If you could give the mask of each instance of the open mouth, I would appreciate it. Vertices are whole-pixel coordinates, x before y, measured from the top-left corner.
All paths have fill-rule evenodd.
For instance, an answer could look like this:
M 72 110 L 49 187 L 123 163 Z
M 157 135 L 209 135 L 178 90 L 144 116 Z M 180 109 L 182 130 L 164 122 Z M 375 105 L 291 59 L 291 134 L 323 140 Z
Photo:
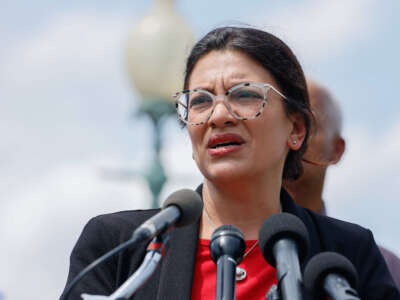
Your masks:
M 242 145 L 245 142 L 241 136 L 237 134 L 231 133 L 227 133 L 223 134 L 219 134 L 211 136 L 209 140 L 207 145 L 209 149 L 228 148 Z
M 234 146 L 238 146 L 242 144 L 242 143 L 234 141 L 232 142 L 225 142 L 216 144 L 210 147 L 210 148 L 215 149 L 222 147 Z

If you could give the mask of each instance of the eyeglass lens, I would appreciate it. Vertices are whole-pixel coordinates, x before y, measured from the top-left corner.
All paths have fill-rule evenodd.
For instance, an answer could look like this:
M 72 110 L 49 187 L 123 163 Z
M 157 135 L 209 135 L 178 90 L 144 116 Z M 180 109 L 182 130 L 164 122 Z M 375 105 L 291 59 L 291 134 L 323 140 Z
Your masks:
M 181 119 L 185 120 L 189 123 L 200 123 L 206 121 L 212 112 L 215 105 L 215 96 L 205 91 L 200 90 L 196 90 L 180 94 L 178 100 L 178 104 L 177 109 Z M 232 89 L 227 96 L 228 108 L 236 118 L 251 118 L 257 115 L 262 108 L 264 97 L 264 89 L 258 86 L 248 85 L 250 86 L 243 86 Z

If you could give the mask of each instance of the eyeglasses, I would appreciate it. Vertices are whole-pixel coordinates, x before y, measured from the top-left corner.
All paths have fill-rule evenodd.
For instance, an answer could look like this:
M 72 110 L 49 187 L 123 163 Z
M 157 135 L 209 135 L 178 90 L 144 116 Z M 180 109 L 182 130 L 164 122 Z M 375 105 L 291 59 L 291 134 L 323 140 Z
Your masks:
M 238 120 L 249 120 L 260 116 L 264 109 L 267 99 L 267 92 L 271 89 L 284 99 L 286 99 L 286 97 L 274 87 L 267 83 L 246 82 L 235 85 L 225 92 L 224 97 L 224 102 L 229 112 Z M 185 90 L 172 95 L 175 99 L 178 116 L 182 121 L 188 125 L 199 125 L 203 124 L 209 120 L 215 108 L 217 101 L 217 96 L 207 90 L 199 89 L 192 89 L 190 90 Z

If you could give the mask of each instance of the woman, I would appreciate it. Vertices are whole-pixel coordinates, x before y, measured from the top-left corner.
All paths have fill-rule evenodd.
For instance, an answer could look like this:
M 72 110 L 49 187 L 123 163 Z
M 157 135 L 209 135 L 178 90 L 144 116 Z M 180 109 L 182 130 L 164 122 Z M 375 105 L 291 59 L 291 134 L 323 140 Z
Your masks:
M 353 262 L 359 274 L 359 291 L 362 299 L 400 299 L 381 256 L 369 231 L 355 225 L 317 215 L 296 205 L 290 197 L 281 187 L 282 179 L 297 179 L 302 173 L 300 160 L 304 152 L 309 131 L 310 113 L 306 85 L 302 69 L 290 49 L 280 40 L 268 33 L 251 28 L 224 27 L 213 30 L 195 45 L 187 61 L 183 91 L 175 95 L 179 117 L 187 127 L 192 143 L 193 157 L 204 177 L 203 183 L 197 190 L 202 196 L 204 204 L 203 213 L 199 223 L 171 231 L 169 248 L 162 264 L 155 274 L 132 299 L 215 299 L 216 267 L 211 259 L 208 248 L 209 240 L 214 230 L 222 224 L 234 224 L 241 229 L 246 240 L 246 251 L 240 267 L 242 271 L 237 277 L 237 299 L 265 299 L 266 292 L 276 280 L 275 270 L 264 261 L 257 243 L 259 229 L 263 221 L 271 215 L 282 211 L 294 214 L 304 221 L 310 235 L 310 250 L 307 259 L 322 251 L 334 251 L 343 254 Z M 133 230 L 158 210 L 130 211 L 96 217 L 88 223 L 72 253 L 68 282 L 83 268 L 98 257 L 129 238 Z M 81 292 L 109 295 L 128 278 L 141 263 L 145 250 L 144 246 L 121 254 L 88 275 L 75 290 L 73 299 L 78 299 Z

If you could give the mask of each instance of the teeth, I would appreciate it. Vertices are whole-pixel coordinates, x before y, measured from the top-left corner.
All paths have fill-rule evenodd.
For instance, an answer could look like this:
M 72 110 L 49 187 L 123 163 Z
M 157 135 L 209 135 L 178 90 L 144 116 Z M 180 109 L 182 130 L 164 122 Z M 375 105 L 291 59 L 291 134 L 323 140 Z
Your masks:
M 220 147 L 234 145 L 241 145 L 237 142 L 227 142 L 225 143 L 217 144 L 212 147 L 212 148 L 216 149 L 214 148 Z

